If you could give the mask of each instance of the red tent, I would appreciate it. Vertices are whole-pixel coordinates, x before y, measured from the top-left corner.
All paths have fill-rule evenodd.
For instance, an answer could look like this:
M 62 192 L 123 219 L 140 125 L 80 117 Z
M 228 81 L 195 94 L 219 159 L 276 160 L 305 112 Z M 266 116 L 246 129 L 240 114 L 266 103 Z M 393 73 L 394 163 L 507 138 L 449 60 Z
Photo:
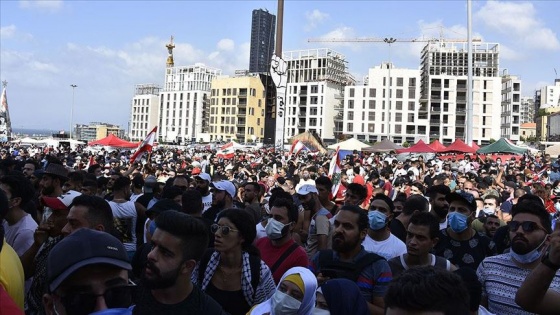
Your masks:
M 433 149 L 437 152 L 445 152 L 446 148 L 439 140 L 435 140 L 430 144 L 428 146 Z
M 138 143 L 134 143 L 123 140 L 119 138 L 113 134 L 111 134 L 106 137 L 89 143 L 90 146 L 97 145 L 114 147 L 127 148 L 134 148 L 138 147 Z
M 476 150 L 480 149 L 480 148 L 475 141 L 472 141 L 472 143 L 471 147 Z
M 477 149 L 475 149 L 471 147 L 466 144 L 460 139 L 456 139 L 456 141 L 454 142 L 444 150 L 441 152 L 451 152 L 470 153 L 475 153 Z
M 404 153 L 436 153 L 436 151 L 426 144 L 423 140 L 419 140 L 415 145 L 409 148 L 395 151 L 399 154 Z

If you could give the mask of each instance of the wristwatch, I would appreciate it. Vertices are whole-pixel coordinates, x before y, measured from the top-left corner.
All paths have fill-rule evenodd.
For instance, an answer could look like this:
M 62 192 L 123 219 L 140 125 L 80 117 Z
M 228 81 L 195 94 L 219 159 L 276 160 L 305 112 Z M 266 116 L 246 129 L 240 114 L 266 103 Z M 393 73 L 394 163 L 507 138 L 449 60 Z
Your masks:
M 549 254 L 547 251 L 546 255 L 544 255 L 541 261 L 541 263 L 555 271 L 557 271 L 560 269 L 560 265 L 552 263 L 549 259 Z

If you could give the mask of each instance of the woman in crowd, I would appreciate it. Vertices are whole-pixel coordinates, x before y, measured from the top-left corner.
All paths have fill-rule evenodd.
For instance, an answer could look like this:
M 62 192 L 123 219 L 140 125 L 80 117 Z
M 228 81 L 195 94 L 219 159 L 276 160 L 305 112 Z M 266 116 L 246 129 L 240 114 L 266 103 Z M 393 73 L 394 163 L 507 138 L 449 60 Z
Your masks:
M 317 289 L 317 281 L 315 276 L 309 269 L 301 267 L 293 267 L 287 271 L 282 277 L 272 297 L 266 301 L 256 306 L 247 314 L 254 315 L 310 315 L 312 314 L 316 299 L 315 293 Z
M 262 302 L 271 297 L 274 292 L 275 285 L 270 271 L 266 264 L 261 260 L 258 250 L 252 245 L 256 235 L 255 223 L 252 217 L 248 212 L 238 209 L 228 209 L 223 211 L 218 215 L 217 222 L 210 227 L 215 236 L 214 248 L 207 251 L 194 271 L 191 280 L 221 305 L 225 311 L 233 315 L 246 314 L 252 306 Z
M 359 315 L 368 315 L 369 313 L 366 301 L 360 292 L 359 288 L 355 282 L 342 278 L 327 280 L 317 291 L 317 303 L 313 315 L 344 315 L 348 314 Z

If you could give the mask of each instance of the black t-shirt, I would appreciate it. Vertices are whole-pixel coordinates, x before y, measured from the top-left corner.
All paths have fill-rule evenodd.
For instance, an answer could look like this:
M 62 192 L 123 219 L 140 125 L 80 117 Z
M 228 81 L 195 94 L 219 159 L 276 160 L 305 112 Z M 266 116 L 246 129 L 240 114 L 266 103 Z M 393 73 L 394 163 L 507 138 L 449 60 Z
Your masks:
M 224 208 L 213 206 L 212 206 L 204 212 L 202 216 L 204 218 L 207 220 L 214 222 L 215 222 L 216 219 L 218 214 Z
M 484 258 L 495 255 L 497 254 L 496 245 L 490 238 L 483 234 L 478 232 L 475 232 L 473 237 L 468 240 L 460 241 L 453 239 L 448 235 L 447 229 L 443 229 L 438 233 L 439 241 L 434 249 L 434 254 L 445 258 L 458 267 L 468 267 L 476 270 Z
M 137 293 L 134 298 L 134 306 L 133 315 L 148 315 L 159 314 L 172 315 L 197 314 L 220 315 L 227 315 L 216 301 L 200 290 L 197 286 L 193 286 L 193 290 L 186 299 L 179 303 L 170 305 L 168 304 L 162 304 L 155 300 L 149 289 L 141 285 L 138 286 Z
M 406 239 L 407 231 L 405 227 L 401 221 L 396 219 L 392 219 L 389 225 L 391 233 L 392 234 L 394 235 L 406 244 Z

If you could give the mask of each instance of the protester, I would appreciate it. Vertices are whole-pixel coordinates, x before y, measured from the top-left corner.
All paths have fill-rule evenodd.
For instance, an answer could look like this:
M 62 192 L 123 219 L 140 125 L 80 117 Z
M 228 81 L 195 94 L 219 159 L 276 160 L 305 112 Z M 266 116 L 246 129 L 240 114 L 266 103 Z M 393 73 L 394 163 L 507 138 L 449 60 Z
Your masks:
M 451 192 L 447 186 L 443 185 L 435 185 L 430 187 L 427 191 L 427 195 L 429 198 L 430 208 L 431 208 L 430 212 L 438 218 L 440 229 L 446 229 L 448 224 L 447 217 L 449 209 L 449 204 L 446 198 Z
M 417 213 L 422 212 L 429 212 L 429 203 L 427 199 L 423 196 L 417 195 L 413 195 L 406 199 L 403 206 L 401 213 L 392 220 L 389 225 L 391 233 L 402 241 L 406 243 L 407 229 L 408 225 L 412 216 Z
M 214 222 L 216 221 L 217 217 L 222 210 L 226 209 L 233 208 L 234 204 L 233 202 L 235 198 L 236 194 L 236 189 L 234 185 L 230 181 L 224 180 L 219 181 L 211 183 L 210 186 L 212 189 L 211 193 L 212 199 L 211 207 L 204 211 L 203 212 L 203 217 Z M 203 195 L 203 204 L 204 202 L 204 193 Z
M 314 275 L 307 268 L 299 267 L 292 267 L 283 274 L 275 291 L 271 298 L 255 306 L 246 314 L 254 315 L 277 314 L 309 315 L 314 314 L 313 310 L 315 305 L 316 297 L 315 293 L 317 289 L 317 281 Z
M 68 235 L 82 228 L 92 229 L 105 232 L 115 236 L 116 232 L 114 229 L 112 210 L 107 201 L 102 198 L 95 196 L 83 195 L 83 194 L 73 199 L 70 209 L 66 218 L 68 223 L 63 227 L 62 232 L 63 235 Z
M 306 252 L 309 258 L 313 257 L 317 251 L 329 248 L 331 248 L 331 238 L 332 228 L 329 220 L 332 216 L 330 212 L 325 208 L 321 204 L 318 196 L 318 192 L 315 186 L 306 184 L 301 186 L 301 187 L 297 192 L 299 198 L 305 210 L 310 212 L 310 219 L 308 237 L 307 241 Z

